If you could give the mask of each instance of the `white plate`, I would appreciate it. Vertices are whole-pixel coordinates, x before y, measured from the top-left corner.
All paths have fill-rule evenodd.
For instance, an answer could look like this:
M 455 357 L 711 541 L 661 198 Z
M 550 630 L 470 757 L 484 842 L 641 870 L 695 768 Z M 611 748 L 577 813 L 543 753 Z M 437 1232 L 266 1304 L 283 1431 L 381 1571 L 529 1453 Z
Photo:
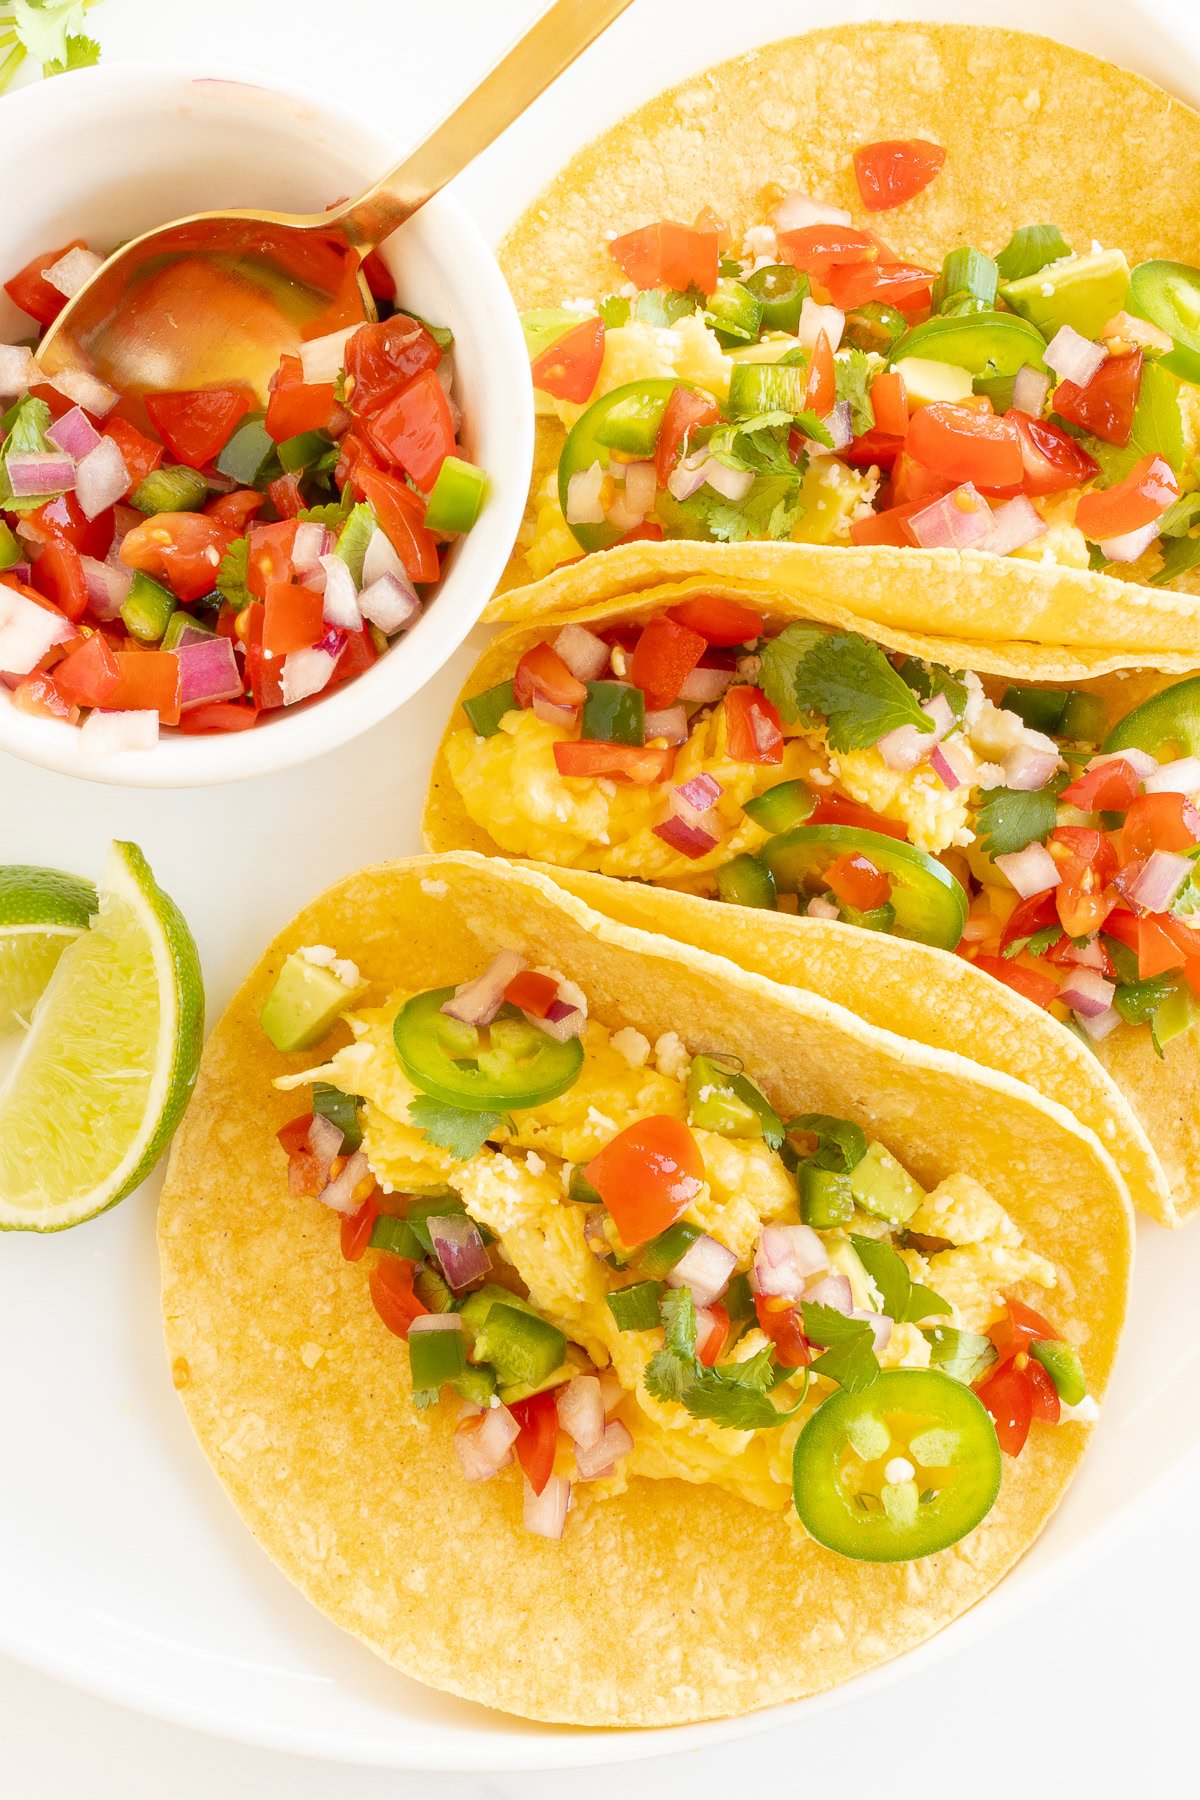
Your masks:
M 153 1191 L 149 1188 L 110 1215 L 60 1238 L 5 1237 L 0 1256 L 0 1649 L 78 1685 L 151 1713 L 251 1742 L 345 1760 L 410 1768 L 498 1770 L 604 1762 L 683 1750 L 802 1718 L 951 1655 L 1147 1517 L 1151 1501 L 1200 1464 L 1200 1349 L 1192 1320 L 1200 1276 L 1200 1226 L 1174 1237 L 1144 1226 L 1132 1319 L 1105 1416 L 1081 1475 L 1049 1530 L 998 1592 L 922 1650 L 829 1696 L 761 1716 L 664 1732 L 591 1734 L 534 1727 L 444 1698 L 393 1673 L 313 1612 L 258 1551 L 197 1451 L 169 1383 L 158 1325 Z M 187 794 L 133 793 L 87 786 L 0 758 L 0 858 L 98 869 L 111 836 L 136 837 L 192 921 L 204 955 L 213 1017 L 264 942 L 309 895 L 353 866 L 416 848 L 419 802 L 433 743 L 472 654 L 470 647 L 405 711 L 337 754 L 299 771 Z M 873 17 L 904 11 L 869 0 L 862 6 L 696 0 L 683 13 L 659 0 L 641 0 L 607 43 L 462 187 L 476 215 L 493 234 L 560 156 L 617 110 L 705 60 L 835 15 Z M 1141 8 L 1043 2 L 1006 6 L 1007 22 L 1051 30 L 1200 96 L 1200 75 L 1190 49 Z M 279 74 L 303 77 L 326 7 L 317 0 L 293 0 L 294 56 L 275 59 Z M 334 84 L 384 119 L 390 72 L 345 61 Z M 444 49 L 445 7 L 416 43 L 430 54 L 429 92 L 448 100 L 465 58 L 433 66 L 435 40 Z M 488 5 L 458 0 L 495 46 L 502 40 Z M 994 18 L 994 6 L 928 7 L 925 15 Z M 186 52 L 182 24 L 173 42 L 165 26 L 150 49 L 157 56 Z M 534 0 L 505 0 L 513 28 L 535 10 Z M 114 42 L 120 45 L 121 0 L 113 0 Z M 232 22 L 235 6 L 212 0 L 211 10 Z M 381 7 L 378 33 L 396 16 Z

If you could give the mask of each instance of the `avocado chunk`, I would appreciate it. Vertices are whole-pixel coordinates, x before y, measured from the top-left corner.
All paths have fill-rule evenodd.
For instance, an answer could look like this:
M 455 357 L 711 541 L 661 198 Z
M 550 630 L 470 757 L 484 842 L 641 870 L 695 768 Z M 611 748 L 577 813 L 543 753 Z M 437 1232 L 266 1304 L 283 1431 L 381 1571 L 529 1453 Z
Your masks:
M 973 376 L 970 370 L 955 364 L 917 356 L 904 357 L 893 365 L 894 371 L 902 376 L 907 396 L 912 403 L 918 406 L 940 402 L 961 403 L 969 398 L 973 391 Z
M 1003 297 L 1014 310 L 1039 328 L 1048 340 L 1064 325 L 1069 325 L 1086 338 L 1098 338 L 1105 323 L 1124 307 L 1129 292 L 1130 272 L 1124 253 L 1116 248 L 1074 256 L 1052 264 L 1002 287 Z
M 330 952 L 327 961 L 322 947 L 308 947 L 292 952 L 284 962 L 259 1016 L 262 1029 L 275 1047 L 284 1053 L 311 1049 L 327 1034 L 339 1015 L 363 994 L 367 986 L 352 963 L 338 962 Z
M 907 1223 L 925 1197 L 924 1191 L 880 1141 L 873 1141 L 864 1156 L 850 1173 L 850 1185 L 855 1202 L 863 1211 L 897 1225 Z

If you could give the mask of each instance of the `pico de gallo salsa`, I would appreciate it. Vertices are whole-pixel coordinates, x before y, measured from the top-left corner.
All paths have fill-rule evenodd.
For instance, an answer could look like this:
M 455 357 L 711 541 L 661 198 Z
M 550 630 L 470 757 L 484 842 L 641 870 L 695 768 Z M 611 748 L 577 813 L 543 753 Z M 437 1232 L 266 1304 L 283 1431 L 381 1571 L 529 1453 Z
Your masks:
M 486 499 L 487 477 L 461 452 L 451 333 L 397 308 L 394 280 L 375 253 L 364 264 L 379 321 L 309 339 L 279 361 L 264 409 L 250 386 L 211 387 L 186 393 L 149 392 L 135 403 L 92 374 L 76 370 L 49 377 L 37 367 L 36 342 L 0 346 L 0 391 L 11 402 L 0 424 L 0 671 L 17 709 L 83 726 L 99 751 L 152 747 L 162 726 L 193 735 L 244 731 L 364 673 L 417 620 L 450 543 L 473 525 Z M 38 257 L 4 285 L 12 301 L 44 330 L 101 261 L 78 241 Z
M 466 724 L 446 740 L 447 766 L 469 814 L 506 853 L 709 893 L 735 903 L 835 919 L 954 951 L 1097 1043 L 1123 1024 L 1146 1030 L 1160 1055 L 1200 1014 L 1200 676 L 1169 684 L 1144 673 L 1080 688 L 1023 684 L 890 653 L 863 635 L 796 622 L 773 634 L 751 606 L 701 595 L 648 618 L 567 624 L 520 655 L 512 678 L 465 701 Z M 1154 691 L 1132 707 L 1120 697 L 1126 678 Z
M 949 246 L 940 267 L 923 267 L 888 246 L 878 219 L 935 180 L 945 155 L 937 144 L 916 140 L 865 145 L 852 158 L 865 218 L 776 184 L 761 190 L 756 217 L 735 226 L 705 208 L 693 222 L 655 221 L 611 239 L 607 249 L 623 281 L 604 299 L 530 311 L 524 318 L 539 409 L 557 416 L 568 432 L 556 470 L 539 493 L 521 548 L 529 578 L 615 544 L 669 538 L 788 541 L 990 551 L 1167 583 L 1200 563 L 1200 271 L 1171 261 L 1130 265 L 1119 247 L 1074 251 L 1054 224 L 1022 224 L 1003 247 Z
M 1097 1416 L 1077 1350 L 1012 1290 L 1053 1290 L 1058 1274 L 978 1181 L 953 1173 L 927 1192 L 892 1151 L 851 1121 L 818 1113 L 783 1118 L 737 1057 L 689 1052 L 673 1031 L 652 1043 L 634 1028 L 608 1030 L 570 979 L 504 951 L 464 982 L 346 1013 L 354 1039 L 317 1068 L 277 1080 L 280 1089 L 309 1088 L 310 1105 L 278 1132 L 292 1198 L 325 1206 L 336 1217 L 342 1257 L 364 1265 L 365 1287 L 380 1326 L 406 1342 L 413 1405 L 454 1408 L 453 1448 L 466 1480 L 490 1480 L 516 1461 L 528 1530 L 558 1540 L 580 1483 L 606 1497 L 637 1476 L 714 1482 L 758 1506 L 794 1512 L 810 1537 L 847 1557 L 880 1562 L 926 1557 L 969 1534 L 997 1500 L 1004 1456 L 1019 1457 L 1032 1429 Z M 337 963 L 329 946 L 307 946 L 287 959 L 262 1013 L 269 1037 L 290 1050 L 309 1047 L 331 1027 L 334 989 L 315 1006 L 310 971 Z M 343 990 L 364 991 L 357 968 L 341 963 Z

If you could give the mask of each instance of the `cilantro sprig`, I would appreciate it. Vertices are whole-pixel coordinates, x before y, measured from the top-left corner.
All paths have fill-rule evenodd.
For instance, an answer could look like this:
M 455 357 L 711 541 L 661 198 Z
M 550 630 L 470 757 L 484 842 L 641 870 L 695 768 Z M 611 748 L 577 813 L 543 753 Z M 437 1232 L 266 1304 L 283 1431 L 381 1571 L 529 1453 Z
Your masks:
M 917 1322 L 931 1315 L 948 1313 L 950 1308 L 947 1302 L 934 1291 L 923 1284 L 914 1282 L 901 1256 L 888 1244 L 878 1239 L 851 1233 L 851 1243 L 882 1300 L 882 1311 L 896 1323 Z
M 691 1416 L 734 1430 L 749 1431 L 778 1428 L 802 1403 L 803 1395 L 787 1410 L 776 1409 L 768 1393 L 782 1379 L 770 1351 L 765 1348 L 746 1360 L 706 1368 L 696 1355 L 697 1319 L 691 1291 L 684 1286 L 665 1294 L 660 1305 L 664 1329 L 664 1348 L 651 1358 L 642 1377 L 648 1393 L 655 1399 L 682 1404 Z
M 100 59 L 100 45 L 83 30 L 85 13 L 100 0 L 9 0 L 0 10 L 0 92 L 6 90 L 26 60 L 31 59 L 41 65 L 42 74 L 47 77 L 93 65 Z
M 856 633 L 824 634 L 800 664 L 795 681 L 795 703 L 798 710 L 826 720 L 829 747 L 838 752 L 870 748 L 894 729 L 910 724 L 923 734 L 934 731 L 934 721 L 922 711 L 916 695 L 892 666 L 882 649 Z
M 412 1124 L 422 1131 L 429 1143 L 450 1153 L 456 1160 L 467 1161 L 477 1154 L 489 1137 L 509 1121 L 502 1113 L 490 1111 L 472 1111 L 450 1105 L 427 1095 L 418 1095 L 409 1102 L 409 1117 Z
M 871 1386 L 880 1374 L 880 1366 L 874 1350 L 874 1334 L 870 1321 L 852 1318 L 831 1306 L 815 1302 L 803 1302 L 802 1307 L 804 1333 L 810 1342 L 825 1347 L 824 1354 L 811 1363 L 812 1372 L 833 1380 L 850 1393 L 860 1392 Z
M 981 849 L 990 857 L 1015 853 L 1033 842 L 1044 840 L 1056 824 L 1057 813 L 1056 782 L 1045 789 L 1031 792 L 1005 788 L 982 790 L 976 828 Z

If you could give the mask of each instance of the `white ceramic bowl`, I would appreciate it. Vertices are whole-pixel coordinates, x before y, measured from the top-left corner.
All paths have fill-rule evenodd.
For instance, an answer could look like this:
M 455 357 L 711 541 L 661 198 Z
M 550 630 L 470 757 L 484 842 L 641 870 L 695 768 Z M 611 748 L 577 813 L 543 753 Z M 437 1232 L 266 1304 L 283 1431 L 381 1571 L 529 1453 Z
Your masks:
M 79 235 L 100 250 L 172 218 L 211 208 L 252 206 L 309 212 L 362 189 L 399 158 L 399 146 L 349 111 L 295 88 L 271 87 L 175 65 L 101 66 L 7 96 L 0 112 L 0 166 L 24 166 L 32 143 L 41 143 L 37 181 L 16 182 L 6 200 L 2 255 L 5 276 L 40 251 Z M 533 410 L 527 359 L 518 318 L 495 260 L 476 227 L 445 194 L 427 204 L 384 249 L 406 306 L 453 329 L 466 449 L 489 473 L 492 488 L 479 522 L 448 556 L 444 576 L 421 621 L 365 674 L 312 704 L 277 716 L 249 732 L 190 737 L 166 731 L 156 749 L 95 758 L 74 727 L 21 713 L 0 686 L 0 748 L 50 769 L 115 784 L 167 788 L 218 783 L 287 767 L 333 749 L 395 711 L 434 675 L 474 625 L 507 560 L 522 514 L 532 465 Z M 0 341 L 27 336 L 29 321 L 0 292 Z

